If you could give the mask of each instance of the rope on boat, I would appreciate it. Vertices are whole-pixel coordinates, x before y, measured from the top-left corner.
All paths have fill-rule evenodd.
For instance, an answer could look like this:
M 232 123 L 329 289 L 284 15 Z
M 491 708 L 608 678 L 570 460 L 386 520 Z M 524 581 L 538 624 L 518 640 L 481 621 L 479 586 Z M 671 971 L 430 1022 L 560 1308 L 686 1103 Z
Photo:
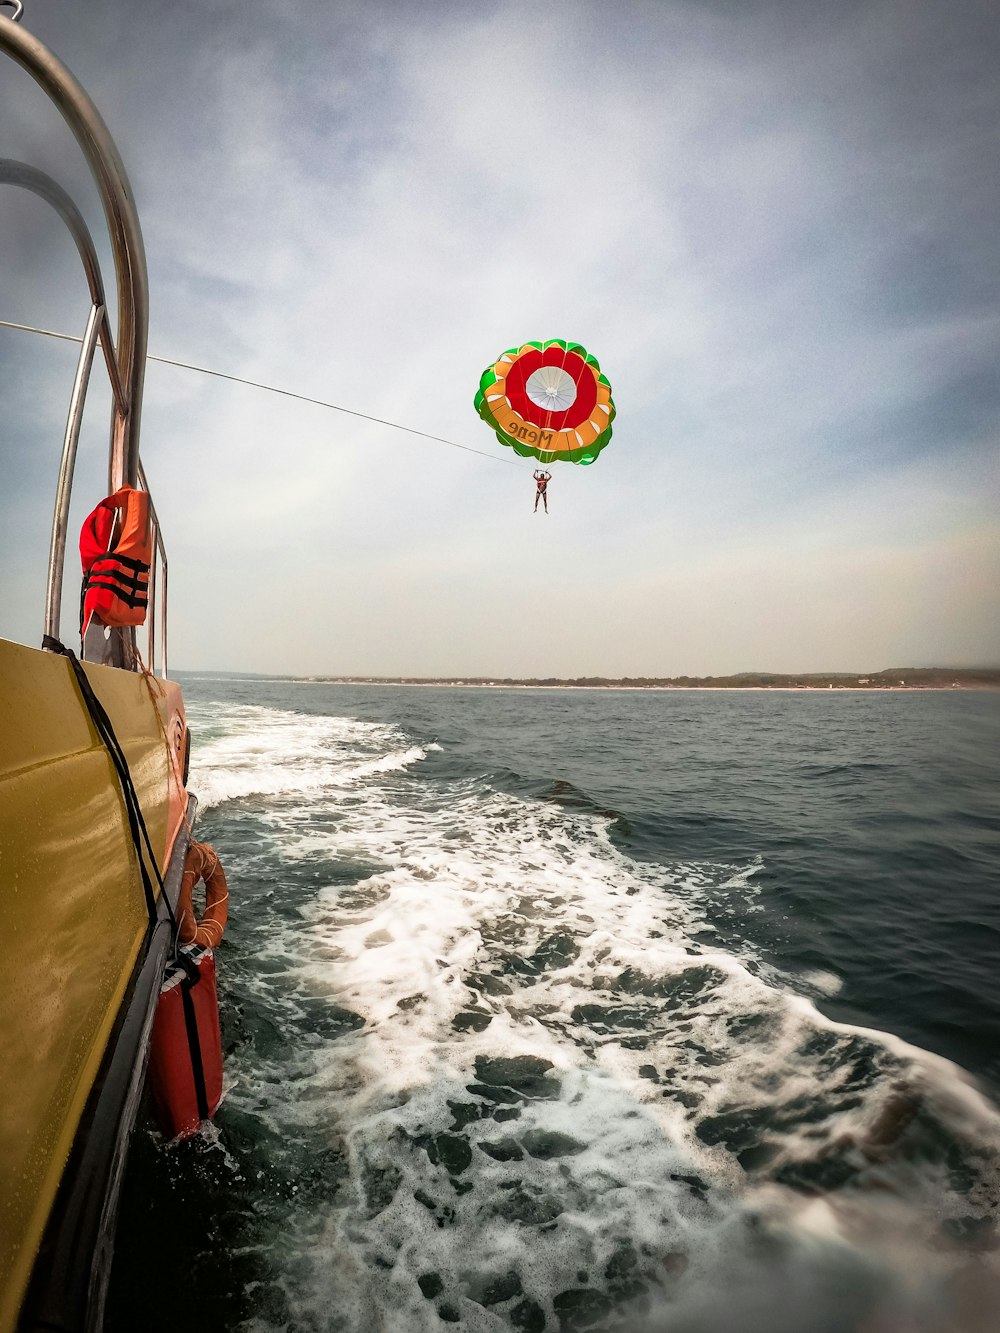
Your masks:
M 46 650 L 67 657 L 75 675 L 83 701 L 100 739 L 108 752 L 119 783 L 130 833 L 136 854 L 150 925 L 155 926 L 158 916 L 157 900 L 153 890 L 153 876 L 160 890 L 159 899 L 165 905 L 175 946 L 178 933 L 178 924 L 166 892 L 125 755 L 108 715 L 93 689 L 77 656 L 57 639 L 44 635 L 42 647 Z M 151 878 L 143 850 L 143 842 L 153 874 Z

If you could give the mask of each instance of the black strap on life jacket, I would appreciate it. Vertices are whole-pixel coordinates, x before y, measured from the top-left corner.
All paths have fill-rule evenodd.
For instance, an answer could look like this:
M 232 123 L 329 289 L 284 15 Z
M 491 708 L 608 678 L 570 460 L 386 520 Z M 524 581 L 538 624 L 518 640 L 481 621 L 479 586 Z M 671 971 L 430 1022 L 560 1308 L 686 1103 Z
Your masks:
M 103 588 L 109 590 L 131 608 L 148 607 L 148 588 L 149 564 L 132 558 L 109 553 L 97 558 L 83 576 L 81 594 L 81 629 L 83 624 L 84 605 L 87 593 L 91 588 Z
M 67 657 L 73 670 L 85 705 L 99 736 L 110 756 L 120 787 L 128 825 L 138 864 L 150 925 L 155 925 L 157 918 L 157 902 L 153 886 L 154 878 L 171 924 L 176 948 L 177 924 L 153 851 L 144 818 L 125 755 L 108 715 L 94 691 L 78 658 L 58 640 L 46 634 L 42 642 L 43 648 Z

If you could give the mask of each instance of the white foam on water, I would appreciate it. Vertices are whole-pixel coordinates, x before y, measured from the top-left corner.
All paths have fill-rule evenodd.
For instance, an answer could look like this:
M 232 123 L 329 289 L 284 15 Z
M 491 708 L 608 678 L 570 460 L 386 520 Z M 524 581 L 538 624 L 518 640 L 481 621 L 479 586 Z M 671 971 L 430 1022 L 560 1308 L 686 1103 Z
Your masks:
M 831 997 L 839 993 L 842 988 L 842 979 L 834 973 L 820 969 L 816 969 L 801 973 L 801 981 L 807 987 L 824 996 Z
M 944 1307 L 965 1262 L 989 1270 L 988 1220 L 996 1211 L 1000 1119 L 961 1071 L 894 1038 L 833 1023 L 771 971 L 698 943 L 710 894 L 747 882 L 760 867 L 657 866 L 633 861 L 611 841 L 607 817 L 496 791 L 485 780 L 414 782 L 408 772 L 428 751 L 389 726 L 255 709 L 233 709 L 197 763 L 211 805 L 240 796 L 279 796 L 259 813 L 287 864 L 311 875 L 298 922 L 276 915 L 260 938 L 260 995 L 288 1025 L 287 1051 L 267 1064 L 242 1063 L 230 1098 L 306 1153 L 338 1149 L 348 1172 L 333 1201 L 292 1209 L 270 1248 L 291 1313 L 305 1328 L 408 1333 L 454 1323 L 466 1330 L 576 1327 L 588 1309 L 597 1326 L 664 1327 L 722 1333 L 732 1327 L 722 1293 L 744 1302 L 748 1331 L 783 1282 L 788 1306 L 758 1327 L 797 1333 L 829 1285 L 876 1292 L 862 1316 L 908 1320 L 919 1331 L 926 1311 Z M 324 1036 L 323 1009 L 363 1019 L 364 1026 Z M 345 886 L 339 867 L 357 862 L 384 868 Z M 807 984 L 827 995 L 837 979 L 814 973 Z
M 330 786 L 354 784 L 371 775 L 403 769 L 427 756 L 423 748 L 410 745 L 385 752 L 385 743 L 403 739 L 395 728 L 352 719 L 293 713 L 251 705 L 233 705 L 223 710 L 193 704 L 188 710 L 189 723 L 197 736 L 199 724 L 207 720 L 215 730 L 222 722 L 224 733 L 194 747 L 191 782 L 203 811 L 234 799 L 316 793 Z

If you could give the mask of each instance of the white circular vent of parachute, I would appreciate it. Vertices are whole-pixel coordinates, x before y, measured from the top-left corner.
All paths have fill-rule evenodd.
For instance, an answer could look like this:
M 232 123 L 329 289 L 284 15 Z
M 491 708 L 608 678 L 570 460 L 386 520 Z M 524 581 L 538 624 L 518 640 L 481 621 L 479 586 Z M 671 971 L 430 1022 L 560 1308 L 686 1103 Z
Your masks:
M 575 401 L 577 394 L 577 386 L 571 375 L 558 366 L 543 366 L 531 374 L 525 383 L 525 390 L 528 397 L 535 405 L 551 412 L 561 412 L 567 410 Z

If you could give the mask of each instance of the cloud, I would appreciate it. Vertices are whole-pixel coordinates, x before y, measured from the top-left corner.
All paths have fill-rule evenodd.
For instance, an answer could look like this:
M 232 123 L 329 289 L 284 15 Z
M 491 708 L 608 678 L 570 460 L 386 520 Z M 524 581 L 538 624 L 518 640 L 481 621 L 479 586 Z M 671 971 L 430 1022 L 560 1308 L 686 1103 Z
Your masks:
M 205 8 L 196 31 L 153 10 L 130 16 L 107 0 L 92 27 L 78 15 L 46 14 L 53 44 L 103 96 L 143 213 L 153 297 L 150 350 L 334 401 L 498 454 L 496 463 L 318 409 L 151 364 L 142 445 L 170 547 L 175 661 L 182 666 L 375 672 L 575 674 L 876 666 L 906 645 L 913 661 L 995 652 L 989 488 L 996 478 L 1000 291 L 984 267 L 995 251 L 996 183 L 989 146 L 1000 112 L 979 8 L 941 24 L 931 5 L 913 7 L 905 27 L 889 3 L 818 16 L 780 5 L 633 4 L 613 25 L 597 5 L 320 9 L 300 3 L 254 17 L 228 2 Z M 530 467 L 516 468 L 473 415 L 470 402 L 484 364 L 523 336 L 580 338 L 609 371 L 619 409 L 614 441 L 595 468 L 558 470 L 549 519 L 531 514 Z M 49 484 L 36 458 L 57 458 L 52 419 L 29 423 L 50 373 L 17 400 L 13 471 L 33 490 Z M 14 318 L 23 318 L 56 244 L 20 213 L 11 241 L 19 261 Z M 943 622 L 919 590 L 944 563 L 965 589 Z M 15 638 L 33 632 L 18 562 L 9 567 Z M 57 159 L 55 129 L 40 136 L 21 112 L 13 134 Z M 853 614 L 838 587 L 862 581 L 864 607 Z M 70 316 L 42 297 L 37 322 Z M 114 31 L 118 60 L 101 55 L 97 39 Z M 809 530 L 822 536 L 806 555 L 796 543 Z M 79 492 L 80 519 L 98 496 Z

